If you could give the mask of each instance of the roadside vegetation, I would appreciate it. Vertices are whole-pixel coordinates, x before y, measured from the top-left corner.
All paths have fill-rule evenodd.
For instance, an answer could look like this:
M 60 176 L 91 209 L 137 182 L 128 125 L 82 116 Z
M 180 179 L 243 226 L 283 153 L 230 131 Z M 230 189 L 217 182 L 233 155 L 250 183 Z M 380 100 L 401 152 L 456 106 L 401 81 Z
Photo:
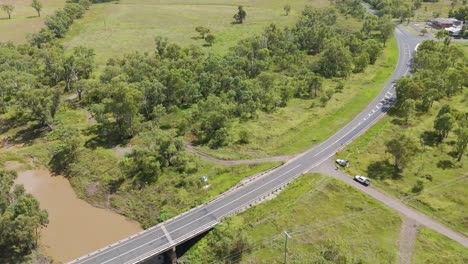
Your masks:
M 424 263 L 443 264 L 448 263 L 459 264 L 466 263 L 468 259 L 468 250 L 461 245 L 451 240 L 432 230 L 422 227 L 418 229 L 418 232 L 414 246 L 413 255 L 413 263 Z
M 460 48 L 451 44 L 431 41 L 427 41 L 420 45 L 413 64 L 414 76 L 400 79 L 396 83 L 398 102 L 391 113 L 348 147 L 339 153 L 338 157 L 350 160 L 352 165 L 347 169 L 352 175 L 366 175 L 373 180 L 373 185 L 397 197 L 405 198 L 407 203 L 432 216 L 466 235 L 468 231 L 466 206 L 468 194 L 468 174 L 467 143 L 468 145 L 467 72 L 466 58 Z M 451 188 L 438 189 L 431 187 L 443 183 Z
M 317 174 L 307 174 L 294 181 L 274 199 L 255 206 L 242 213 L 228 218 L 219 225 L 188 251 L 186 255 L 181 258 L 181 263 L 280 263 L 284 262 L 285 230 L 291 236 L 287 243 L 287 263 L 395 263 L 398 259 L 398 244 L 401 221 L 398 214 L 350 186 L 331 178 Z

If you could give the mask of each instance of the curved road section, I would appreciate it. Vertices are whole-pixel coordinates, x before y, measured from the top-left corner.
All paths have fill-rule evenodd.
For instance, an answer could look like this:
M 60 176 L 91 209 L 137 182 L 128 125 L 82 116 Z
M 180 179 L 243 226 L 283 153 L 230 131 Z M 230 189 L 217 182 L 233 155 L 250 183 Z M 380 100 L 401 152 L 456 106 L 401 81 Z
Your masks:
M 393 84 L 396 79 L 408 74 L 411 55 L 417 45 L 424 38 L 413 35 L 398 27 L 394 30 L 399 49 L 399 55 L 397 67 L 376 99 L 371 102 L 364 111 L 334 135 L 324 142 L 291 160 L 282 166 L 247 184 L 222 194 L 215 199 L 199 206 L 171 219 L 114 244 L 68 263 L 81 264 L 138 263 L 163 252 L 213 227 L 225 217 L 243 210 L 260 199 L 283 187 L 296 178 L 321 164 L 354 139 L 364 132 L 386 113 L 389 108 L 396 100 L 395 92 Z M 435 230 L 468 247 L 468 239 L 463 236 L 448 229 L 429 218 L 423 224 Z M 402 204 L 398 206 L 390 206 L 407 215 L 410 209 Z M 397 200 L 385 197 L 387 205 L 398 202 Z M 380 200 L 377 194 L 373 196 Z

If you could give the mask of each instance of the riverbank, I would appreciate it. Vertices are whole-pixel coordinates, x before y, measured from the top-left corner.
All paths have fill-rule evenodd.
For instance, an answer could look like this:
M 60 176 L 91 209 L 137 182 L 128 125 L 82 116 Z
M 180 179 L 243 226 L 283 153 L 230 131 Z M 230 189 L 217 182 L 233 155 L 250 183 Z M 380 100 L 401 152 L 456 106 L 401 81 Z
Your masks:
M 40 203 L 42 209 L 47 209 L 49 216 L 49 223 L 46 228 L 41 230 L 40 245 L 44 249 L 45 253 L 58 263 L 65 262 L 100 248 L 136 233 L 142 230 L 139 224 L 109 210 L 94 207 L 77 197 L 70 184 L 65 177 L 58 175 L 53 175 L 47 170 L 42 168 L 26 169 L 21 163 L 15 162 L 7 162 L 4 166 L 8 169 L 17 171 L 18 175 L 15 184 L 23 184 L 27 192 L 31 193 Z

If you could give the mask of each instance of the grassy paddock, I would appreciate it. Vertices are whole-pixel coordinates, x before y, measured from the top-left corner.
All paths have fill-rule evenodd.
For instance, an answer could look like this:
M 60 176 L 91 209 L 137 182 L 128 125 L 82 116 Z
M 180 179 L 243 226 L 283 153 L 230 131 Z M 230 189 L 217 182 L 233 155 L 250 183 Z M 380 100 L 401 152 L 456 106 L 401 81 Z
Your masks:
M 159 36 L 167 37 L 170 41 L 184 46 L 193 45 L 202 46 L 205 42 L 198 38 L 199 34 L 195 30 L 196 26 L 208 27 L 217 39 L 212 48 L 205 48 L 218 53 L 223 53 L 236 44 L 239 40 L 260 32 L 266 26 L 272 23 L 283 25 L 293 25 L 304 6 L 308 4 L 317 7 L 329 6 L 328 0 L 253 0 L 249 1 L 243 0 L 230 1 L 226 0 L 197 0 L 189 1 L 179 0 L 175 1 L 167 0 L 121 0 L 118 4 L 110 3 L 93 5 L 83 18 L 74 22 L 64 41 L 65 47 L 74 47 L 80 45 L 90 47 L 96 50 L 98 64 L 104 64 L 108 58 L 135 51 L 154 51 L 154 37 Z M 231 24 L 238 5 L 243 5 L 248 15 L 244 25 Z M 292 10 L 288 17 L 284 15 L 283 6 L 290 3 Z
M 373 179 L 373 185 L 396 197 L 402 197 L 408 195 L 413 195 L 414 199 L 407 203 L 412 206 L 438 219 L 453 228 L 468 235 L 468 224 L 466 220 L 468 199 L 468 181 L 463 180 L 468 170 L 468 156 L 464 156 L 461 162 L 457 162 L 449 153 L 453 151 L 453 147 L 456 137 L 452 131 L 448 138 L 438 145 L 420 145 L 421 151 L 414 156 L 401 174 L 401 179 Z M 410 127 L 405 127 L 398 125 L 398 119 L 390 116 L 386 116 L 363 135 L 338 154 L 338 158 L 350 159 L 352 165 L 346 170 L 352 175 L 367 175 L 373 178 L 373 175 L 368 175 L 368 168 L 372 163 L 388 159 L 392 163 L 392 157 L 385 150 L 384 142 L 390 139 L 397 133 L 403 131 L 419 142 L 421 135 L 427 131 L 433 131 L 433 124 L 435 116 L 442 105 L 448 103 L 454 108 L 466 111 L 466 104 L 465 94 L 454 97 L 449 101 L 436 102 L 430 113 L 416 117 L 410 120 Z M 418 180 L 423 180 L 425 189 L 419 194 L 413 194 L 411 190 Z
M 30 6 L 32 1 L 30 0 L 2 0 L 0 4 L 7 3 L 12 4 L 15 8 L 12 14 L 12 18 L 10 20 L 4 11 L 0 10 L 0 42 L 4 42 L 11 41 L 15 43 L 21 43 L 25 41 L 28 34 L 38 32 L 44 25 L 44 19 L 47 15 L 52 14 L 55 10 L 64 6 L 66 0 L 42 0 L 39 2 L 43 3 L 43 8 L 41 12 L 41 17 L 37 17 L 37 12 Z
M 383 54 L 377 61 L 375 65 L 370 67 L 363 73 L 352 75 L 346 82 L 344 92 L 334 94 L 325 107 L 321 107 L 318 99 L 310 100 L 294 99 L 290 101 L 287 107 L 278 109 L 275 113 L 269 114 L 261 112 L 257 119 L 246 122 L 238 122 L 233 125 L 233 136 L 237 135 L 240 130 L 248 130 L 252 136 L 251 143 L 244 145 L 232 145 L 216 150 L 212 150 L 207 147 L 202 147 L 198 149 L 222 159 L 234 159 L 283 154 L 294 154 L 305 150 L 329 137 L 351 120 L 380 92 L 381 88 L 392 73 L 397 62 L 398 50 L 395 39 L 391 38 L 388 42 Z M 324 85 L 324 90 L 336 87 L 336 83 L 327 79 Z M 312 108 L 312 104 L 317 105 Z
M 413 254 L 413 263 L 421 263 L 444 264 L 448 263 L 453 264 L 458 264 L 467 263 L 468 257 L 468 249 L 459 244 L 432 230 L 425 228 L 419 228 L 416 241 L 414 245 Z
M 294 181 L 274 199 L 263 203 L 227 220 L 227 222 L 244 223 L 233 227 L 232 233 L 245 232 L 254 246 L 252 252 L 244 254 L 241 263 L 279 263 L 283 261 L 284 247 L 284 236 L 283 231 L 288 231 L 292 237 L 288 242 L 288 258 L 291 263 L 301 263 L 313 254 L 319 252 L 324 240 L 346 241 L 351 250 L 345 252 L 348 256 L 359 257 L 366 263 L 396 263 L 398 255 L 398 240 L 401 221 L 398 215 L 374 200 L 356 190 L 352 187 L 337 180 L 316 174 L 307 174 Z M 196 263 L 202 263 L 205 256 L 206 244 L 207 237 L 194 246 L 186 256 Z M 352 251 L 353 247 L 359 247 L 359 251 Z M 226 261 L 232 256 L 226 256 Z
M 452 1 L 450 0 L 440 0 L 437 2 L 422 2 L 422 7 L 415 11 L 415 18 L 413 18 L 417 21 L 425 21 L 434 18 L 434 16 L 437 12 L 439 15 L 439 17 L 446 18 L 448 17 L 448 13 L 451 8 L 452 8 L 451 5 Z M 456 2 L 458 3 L 453 7 L 456 9 L 463 6 L 463 4 L 461 0 Z

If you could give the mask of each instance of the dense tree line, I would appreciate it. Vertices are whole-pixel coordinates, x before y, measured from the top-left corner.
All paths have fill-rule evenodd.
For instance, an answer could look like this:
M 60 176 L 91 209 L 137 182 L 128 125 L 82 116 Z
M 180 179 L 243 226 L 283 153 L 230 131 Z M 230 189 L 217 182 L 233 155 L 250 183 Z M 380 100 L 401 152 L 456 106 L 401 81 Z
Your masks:
M 413 16 L 415 10 L 421 8 L 421 0 L 416 0 L 410 4 L 405 1 L 401 0 L 365 0 L 364 2 L 368 3 L 371 7 L 378 12 L 379 16 L 388 15 L 394 18 L 400 18 L 400 22 Z
M 452 17 L 462 21 L 467 20 L 468 20 L 468 6 L 463 6 L 457 9 L 451 9 L 448 14 L 449 17 Z
M 24 263 L 33 249 L 37 247 L 37 243 L 39 236 L 39 229 L 48 224 L 48 215 L 46 211 L 41 209 L 37 200 L 30 194 L 26 193 L 23 186 L 13 185 L 16 174 L 10 171 L 0 170 L 0 258 L 3 263 Z
M 17 118 L 37 121 L 42 124 L 52 125 L 56 113 L 61 102 L 60 97 L 64 92 L 70 91 L 75 88 L 75 84 L 81 80 L 89 77 L 93 67 L 94 52 L 90 49 L 79 47 L 75 48 L 69 56 L 65 54 L 63 47 L 56 45 L 47 45 L 39 49 L 35 46 L 27 45 L 14 46 L 13 44 L 3 43 L 0 47 L 0 112 L 4 114 L 8 112 Z
M 30 43 L 40 48 L 42 46 L 48 43 L 52 43 L 56 38 L 62 38 L 68 30 L 74 20 L 81 18 L 84 14 L 86 10 L 88 10 L 93 1 L 95 4 L 95 0 L 92 1 L 88 0 L 67 0 L 65 5 L 62 9 L 58 10 L 53 14 L 46 17 L 44 22 L 46 26 L 46 28 L 41 29 L 40 32 L 32 34 L 28 37 L 30 41 Z M 40 10 L 42 7 L 40 3 L 36 1 L 36 3 L 33 2 L 33 8 L 35 8 L 40 17 Z
M 336 14 L 334 9 L 316 10 L 310 7 L 306 7 L 294 28 L 279 28 L 273 24 L 267 27 L 262 34 L 241 41 L 224 56 L 206 54 L 198 47 L 183 48 L 160 37 L 155 38 L 156 50 L 153 54 L 130 53 L 121 58 L 109 60 L 98 82 L 87 83 L 83 82 L 75 85 L 87 89 L 85 100 L 95 114 L 104 134 L 118 134 L 123 138 L 135 135 L 143 123 L 154 120 L 159 115 L 183 110 L 183 117 L 174 127 L 178 129 L 181 136 L 189 129 L 201 144 L 207 144 L 214 148 L 227 144 L 230 140 L 230 123 L 233 118 L 248 119 L 255 118 L 258 111 L 273 112 L 276 108 L 285 106 L 291 97 L 310 98 L 321 98 L 325 101 L 334 94 L 322 90 L 323 78 L 345 78 L 354 72 L 362 72 L 370 64 L 374 63 L 382 47 L 378 42 L 359 33 L 353 34 L 342 32 L 336 27 Z M 312 63 L 307 62 L 308 54 L 317 54 L 318 60 Z
M 355 73 L 364 71 L 369 64 L 373 64 L 382 50 L 381 43 L 371 38 L 369 33 L 378 29 L 386 17 L 366 25 L 366 34 L 362 32 L 351 33 L 340 30 L 336 25 L 336 9 L 317 10 L 306 6 L 295 27 L 281 29 L 272 23 L 261 34 L 242 40 L 225 55 L 207 54 L 197 47 L 182 47 L 161 37 L 155 38 L 155 51 L 151 53 L 130 53 L 120 58 L 110 59 L 98 79 L 91 78 L 94 67 L 94 51 L 84 47 L 77 47 L 68 52 L 52 39 L 63 35 L 71 22 L 82 15 L 84 1 L 69 1 L 64 9 L 47 18 L 46 23 L 48 28 L 33 36 L 29 45 L 0 44 L 0 111 L 20 120 L 31 120 L 54 128 L 54 118 L 62 102 L 61 96 L 67 93 L 76 92 L 78 99 L 90 109 L 98 123 L 97 130 L 100 138 L 105 139 L 115 138 L 119 140 L 132 137 L 138 133 L 156 133 L 155 139 L 161 135 L 167 141 L 173 154 L 166 157 L 162 154 L 165 150 L 155 147 L 136 149 L 121 166 L 123 172 L 143 185 L 154 181 L 165 167 L 172 167 L 183 172 L 194 170 L 183 153 L 180 139 L 175 138 L 190 133 L 196 143 L 216 148 L 233 143 L 241 144 L 249 141 L 248 134 L 231 135 L 231 127 L 234 119 L 247 120 L 256 117 L 259 111 L 274 112 L 277 108 L 286 106 L 291 98 L 318 99 L 323 105 L 337 92 L 341 91 L 343 87 L 324 90 L 323 81 L 327 78 L 345 78 Z M 69 160 L 76 158 L 77 147 L 69 142 L 55 150 L 50 165 L 58 172 L 65 173 L 70 167 L 59 159 Z M 154 129 L 160 125 L 161 118 L 168 115 L 180 116 L 171 126 L 173 131 L 167 135 Z M 390 23 L 389 32 L 380 35 L 388 37 L 394 27 Z M 154 171 L 152 177 L 147 176 L 145 171 Z

